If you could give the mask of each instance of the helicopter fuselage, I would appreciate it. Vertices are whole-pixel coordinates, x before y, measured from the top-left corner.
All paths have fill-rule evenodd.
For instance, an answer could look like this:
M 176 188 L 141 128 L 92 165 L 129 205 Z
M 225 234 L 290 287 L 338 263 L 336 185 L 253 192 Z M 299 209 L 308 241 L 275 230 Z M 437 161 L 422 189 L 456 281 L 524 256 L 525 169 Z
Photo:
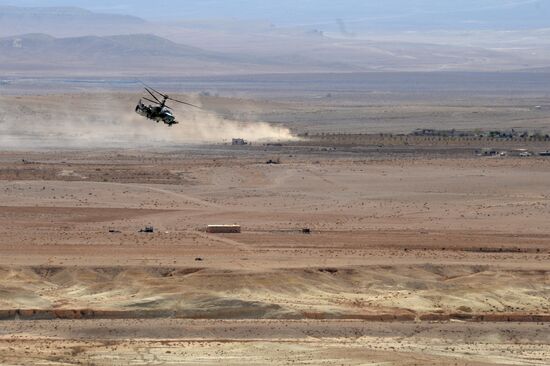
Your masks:
M 135 110 L 138 114 L 145 117 L 149 119 L 158 122 L 156 123 L 162 122 L 170 126 L 178 123 L 175 118 L 172 112 L 167 108 L 163 106 L 159 106 L 145 105 L 141 100 Z
M 166 124 L 170 126 L 178 124 L 172 112 L 172 108 L 165 104 L 169 101 L 174 102 L 200 109 L 201 108 L 188 102 L 175 99 L 150 87 L 143 83 L 145 91 L 149 94 L 150 97 L 145 97 L 141 99 L 135 109 L 135 112 L 149 119 Z M 153 103 L 149 105 L 144 105 L 143 100 Z

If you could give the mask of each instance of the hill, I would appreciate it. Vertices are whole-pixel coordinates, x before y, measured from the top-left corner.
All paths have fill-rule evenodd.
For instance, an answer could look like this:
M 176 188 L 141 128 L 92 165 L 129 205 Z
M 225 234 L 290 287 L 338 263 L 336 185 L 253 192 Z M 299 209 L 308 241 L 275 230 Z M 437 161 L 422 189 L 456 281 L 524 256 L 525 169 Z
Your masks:
M 219 63 L 225 62 L 229 65 L 240 62 L 223 55 L 175 43 L 160 37 L 148 34 L 121 35 L 104 37 L 96 36 L 89 36 L 65 38 L 57 38 L 43 34 L 28 34 L 19 36 L 8 37 L 0 39 L 0 72 L 7 74 L 22 72 L 34 74 L 50 73 L 59 74 L 87 74 L 102 73 L 106 74 L 117 73 L 123 74 L 152 71 L 158 74 L 177 72 L 181 73 L 188 69 L 194 71 L 199 68 L 206 70 L 213 67 L 221 69 Z
M 59 38 L 44 34 L 27 34 L 0 38 L 0 74 L 18 76 L 57 76 L 98 75 L 102 76 L 149 75 L 189 76 L 196 75 L 319 72 L 419 71 L 436 70 L 511 70 L 521 68 L 545 66 L 540 64 L 530 65 L 517 56 L 487 49 L 410 43 L 338 40 L 317 36 L 297 36 L 291 39 L 287 38 L 262 36 L 257 40 L 269 41 L 262 45 L 240 36 L 232 40 L 225 38 L 226 48 L 221 45 L 218 51 L 208 50 L 196 46 L 206 41 L 194 39 L 196 45 L 185 45 L 151 34 L 138 34 L 107 36 L 87 36 Z M 213 47 L 216 41 L 211 41 Z
M 0 35 L 11 35 L 33 33 L 41 33 L 50 34 L 56 36 L 70 36 L 90 34 L 101 35 L 125 33 L 135 33 L 146 25 L 146 21 L 137 17 L 124 15 L 97 13 L 75 7 L 28 7 L 0 6 Z

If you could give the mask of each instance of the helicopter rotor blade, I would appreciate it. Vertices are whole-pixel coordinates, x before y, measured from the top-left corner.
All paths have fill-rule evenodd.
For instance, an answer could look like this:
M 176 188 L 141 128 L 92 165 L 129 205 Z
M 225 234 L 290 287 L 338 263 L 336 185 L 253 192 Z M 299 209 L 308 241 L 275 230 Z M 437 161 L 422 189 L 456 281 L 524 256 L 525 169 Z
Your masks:
M 151 99 L 144 97 L 143 99 L 155 104 L 159 104 L 160 106 L 160 102 L 151 100 Z
M 157 93 L 163 97 L 166 98 L 168 98 L 168 95 L 162 93 L 152 88 L 150 88 L 151 90 Z
M 157 95 L 153 94 L 155 93 L 166 99 L 168 99 L 168 95 L 164 94 L 153 88 L 148 85 L 142 81 L 141 80 L 137 80 L 144 86 L 144 88 L 154 99 L 158 101 L 159 104 L 163 104 L 157 96 Z
M 145 89 L 157 102 L 155 103 L 161 104 L 162 104 L 162 103 L 148 88 L 145 88 Z
M 190 103 L 178 100 L 168 97 L 167 99 L 168 99 L 175 102 L 190 106 L 200 109 L 202 109 L 201 107 L 194 105 Z
M 196 105 L 183 101 L 178 100 L 170 97 L 168 95 L 164 94 L 153 88 L 148 85 L 142 81 L 138 81 L 144 85 L 145 90 L 161 105 L 163 104 L 154 93 L 156 93 L 161 96 L 167 100 L 169 100 L 182 104 L 196 108 L 201 109 L 203 109 L 202 108 Z
M 169 97 L 165 94 L 160 92 L 153 88 L 142 82 L 142 84 L 147 88 L 145 89 L 149 89 L 163 97 Z

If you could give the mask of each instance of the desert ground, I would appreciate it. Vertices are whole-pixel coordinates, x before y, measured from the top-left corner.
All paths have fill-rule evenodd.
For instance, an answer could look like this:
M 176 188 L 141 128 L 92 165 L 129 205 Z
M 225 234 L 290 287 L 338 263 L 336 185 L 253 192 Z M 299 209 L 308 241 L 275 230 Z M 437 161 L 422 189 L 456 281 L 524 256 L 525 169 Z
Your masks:
M 522 94 L 511 105 L 509 93 L 486 92 L 460 100 L 455 97 L 395 94 L 383 96 L 335 94 L 329 98 L 283 96 L 282 91 L 253 98 L 249 89 L 235 95 L 186 95 L 216 115 L 193 114 L 171 130 L 128 113 L 139 94 L 124 90 L 60 93 L 54 87 L 47 92 L 12 91 L 0 97 L 0 151 L 0 363 L 8 365 L 48 364 L 55 365 L 251 364 L 354 365 L 549 365 L 550 357 L 550 157 L 480 157 L 475 152 L 491 144 L 501 149 L 550 150 L 549 141 L 434 140 L 417 146 L 407 139 L 390 140 L 380 133 L 401 133 L 428 127 L 479 129 L 524 127 L 546 131 L 550 118 L 541 93 Z M 372 138 L 346 141 L 303 137 L 305 133 L 368 133 Z M 208 224 L 241 224 L 241 234 L 209 234 L 205 229 Z M 226 141 L 238 134 L 261 134 L 265 139 L 246 146 L 232 146 Z M 154 226 L 155 233 L 138 232 L 146 226 Z

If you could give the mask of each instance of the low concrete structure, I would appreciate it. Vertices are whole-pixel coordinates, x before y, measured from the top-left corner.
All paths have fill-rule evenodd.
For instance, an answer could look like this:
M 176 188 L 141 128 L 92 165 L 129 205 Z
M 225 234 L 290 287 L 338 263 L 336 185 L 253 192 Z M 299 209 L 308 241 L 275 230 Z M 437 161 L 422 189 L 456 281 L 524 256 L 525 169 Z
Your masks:
M 235 138 L 233 139 L 232 140 L 232 145 L 235 146 L 241 146 L 248 145 L 248 142 L 245 140 L 241 138 Z
M 146 227 L 140 230 L 139 232 L 142 233 L 154 233 L 155 231 L 154 227 L 152 226 L 146 226 Z
M 241 226 L 239 225 L 208 225 L 206 229 L 207 234 L 208 233 L 241 233 Z
M 479 156 L 494 156 L 498 155 L 498 151 L 492 148 L 483 148 L 480 152 Z

